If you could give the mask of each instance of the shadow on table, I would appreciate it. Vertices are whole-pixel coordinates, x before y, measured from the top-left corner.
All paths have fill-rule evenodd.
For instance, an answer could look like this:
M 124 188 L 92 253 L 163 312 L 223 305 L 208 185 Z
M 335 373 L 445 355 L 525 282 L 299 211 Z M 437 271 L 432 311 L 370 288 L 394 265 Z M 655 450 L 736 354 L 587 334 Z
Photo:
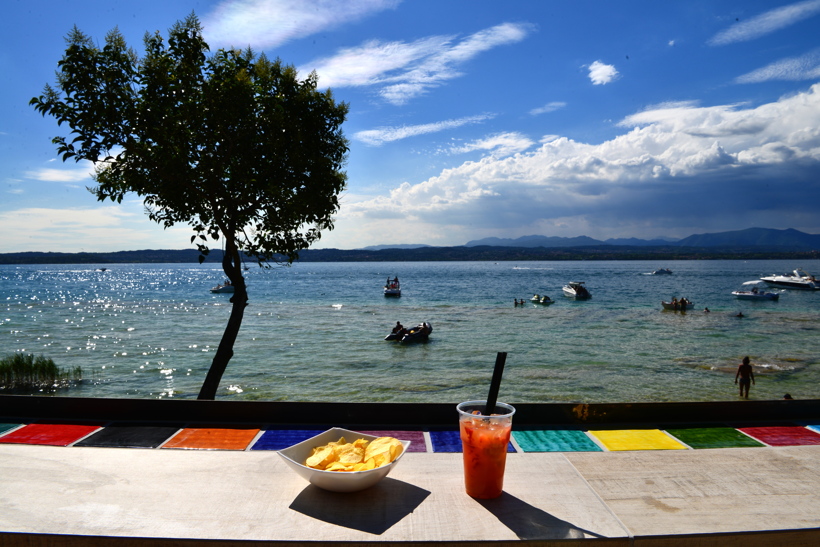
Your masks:
M 380 535 L 413 511 L 429 496 L 430 492 L 416 486 L 387 477 L 369 489 L 351 493 L 339 493 L 327 491 L 311 485 L 305 488 L 290 505 L 291 509 L 318 520 L 372 534 Z
M 493 499 L 476 501 L 496 517 L 522 540 L 571 539 L 578 539 L 583 538 L 587 535 L 602 539 L 604 536 L 577 527 L 521 500 L 503 491 L 500 497 Z

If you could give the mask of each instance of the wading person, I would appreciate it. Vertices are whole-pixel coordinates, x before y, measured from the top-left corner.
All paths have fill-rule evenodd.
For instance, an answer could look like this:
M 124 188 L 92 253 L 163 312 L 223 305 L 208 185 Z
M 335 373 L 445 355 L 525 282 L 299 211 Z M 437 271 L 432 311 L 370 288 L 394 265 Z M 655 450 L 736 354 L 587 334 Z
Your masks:
M 748 396 L 750 387 L 750 383 L 755 383 L 754 373 L 750 364 L 750 360 L 748 356 L 743 358 L 742 363 L 738 368 L 735 379 L 735 384 L 738 384 L 738 380 L 740 380 L 739 385 L 739 395 L 748 399 Z

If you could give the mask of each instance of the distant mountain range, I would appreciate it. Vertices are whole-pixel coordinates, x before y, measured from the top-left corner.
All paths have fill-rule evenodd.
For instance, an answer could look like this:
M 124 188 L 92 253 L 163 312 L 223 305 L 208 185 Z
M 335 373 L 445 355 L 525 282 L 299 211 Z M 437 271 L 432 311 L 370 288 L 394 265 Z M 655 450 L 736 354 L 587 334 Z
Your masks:
M 807 234 L 793 229 L 780 230 L 760 228 L 751 228 L 745 230 L 695 235 L 676 241 L 658 239 L 644 240 L 635 238 L 598 240 L 584 236 L 569 238 L 532 235 L 514 239 L 488 238 L 471 241 L 462 246 L 438 247 L 420 244 L 381 245 L 351 250 L 327 249 L 309 249 L 301 252 L 298 260 L 302 262 L 439 261 L 625 260 L 752 259 L 820 259 L 820 235 Z M 62 253 L 40 252 L 0 253 L 0 264 L 85 264 L 92 265 L 124 263 L 198 263 L 199 252 L 193 249 L 179 250 L 147 250 L 100 253 Z M 212 250 L 207 259 L 209 263 L 221 263 L 222 250 Z M 247 265 L 253 265 L 253 259 L 247 259 Z
M 653 247 L 664 246 L 710 248 L 745 248 L 760 247 L 784 250 L 820 250 L 820 235 L 807 234 L 794 229 L 781 230 L 761 228 L 750 228 L 744 230 L 707 234 L 692 235 L 680 240 L 664 240 L 660 239 L 644 240 L 635 238 L 598 240 L 584 236 L 569 238 L 532 235 L 515 239 L 487 238 L 470 241 L 464 245 L 468 247 L 487 246 L 520 247 L 530 248 L 537 247 L 551 248 L 595 246 L 610 245 L 640 247 Z

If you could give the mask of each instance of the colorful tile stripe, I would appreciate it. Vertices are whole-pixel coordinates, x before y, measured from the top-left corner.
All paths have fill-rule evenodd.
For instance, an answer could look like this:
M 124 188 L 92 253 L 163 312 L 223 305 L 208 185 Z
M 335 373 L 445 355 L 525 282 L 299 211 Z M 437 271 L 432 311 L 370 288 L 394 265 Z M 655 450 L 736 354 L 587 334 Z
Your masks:
M 2 422 L 0 426 L 0 443 L 32 444 L 62 446 L 189 449 L 202 450 L 280 450 L 319 434 L 325 430 L 311 429 L 279 429 L 263 430 L 246 427 L 183 427 L 179 425 L 127 422 L 109 424 L 45 422 L 27 424 Z M 513 440 L 508 447 L 508 452 L 555 452 L 700 449 L 746 447 L 820 445 L 820 425 L 777 424 L 760 427 L 709 427 L 697 425 L 682 426 L 662 431 L 658 429 L 570 430 L 553 429 L 513 431 Z M 365 434 L 394 437 L 411 441 L 410 452 L 461 453 L 461 443 L 458 430 L 433 431 L 411 430 L 361 430 Z

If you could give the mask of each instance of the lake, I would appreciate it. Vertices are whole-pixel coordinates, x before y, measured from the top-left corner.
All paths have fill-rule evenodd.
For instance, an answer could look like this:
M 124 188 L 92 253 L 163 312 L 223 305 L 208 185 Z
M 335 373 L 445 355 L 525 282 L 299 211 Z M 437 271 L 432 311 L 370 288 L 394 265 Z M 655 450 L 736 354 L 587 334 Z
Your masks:
M 253 266 L 246 272 L 250 300 L 232 359 L 218 391 L 218 399 L 243 400 L 385 402 L 454 402 L 485 397 L 497 351 L 508 352 L 500 399 L 512 402 L 636 402 L 736 400 L 734 375 L 742 356 L 750 355 L 758 382 L 751 390 L 751 399 L 780 399 L 787 391 L 797 398 L 820 398 L 820 292 L 783 291 L 778 302 L 739 301 L 730 293 L 747 281 L 801 267 L 813 274 L 820 272 L 820 261 L 774 261 L 625 261 L 308 263 L 266 269 Z M 52 358 L 60 368 L 82 366 L 83 381 L 55 394 L 81 397 L 196 398 L 230 313 L 229 294 L 211 294 L 208 289 L 225 279 L 218 264 L 205 264 L 60 265 L 0 266 L 0 356 L 22 351 Z M 382 340 L 398 320 L 408 327 L 426 320 L 434 326 L 429 342 L 406 346 Z M 588 302 L 565 299 L 560 289 L 567 281 L 584 281 L 593 296 Z M 683 296 L 694 302 L 695 310 L 684 313 L 661 310 L 660 301 Z M 385 299 L 381 290 L 388 276 L 402 281 L 402 297 Z M 555 304 L 514 306 L 514 299 L 528 299 L 535 293 L 550 295 Z M 673 270 L 673 275 L 646 275 L 661 266 Z

